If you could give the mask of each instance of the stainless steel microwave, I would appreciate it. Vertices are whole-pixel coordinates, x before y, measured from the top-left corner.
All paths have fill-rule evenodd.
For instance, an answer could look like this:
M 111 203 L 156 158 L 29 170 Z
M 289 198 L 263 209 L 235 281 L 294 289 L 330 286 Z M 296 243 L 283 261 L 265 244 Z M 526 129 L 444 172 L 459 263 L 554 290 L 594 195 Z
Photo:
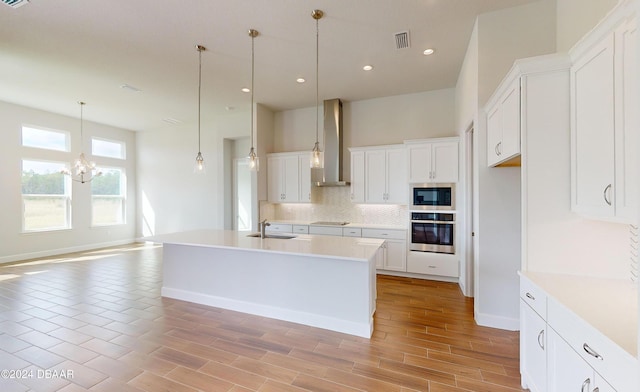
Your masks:
M 410 185 L 411 208 L 413 210 L 455 210 L 455 184 L 451 183 L 441 183 L 419 184 L 413 184 Z

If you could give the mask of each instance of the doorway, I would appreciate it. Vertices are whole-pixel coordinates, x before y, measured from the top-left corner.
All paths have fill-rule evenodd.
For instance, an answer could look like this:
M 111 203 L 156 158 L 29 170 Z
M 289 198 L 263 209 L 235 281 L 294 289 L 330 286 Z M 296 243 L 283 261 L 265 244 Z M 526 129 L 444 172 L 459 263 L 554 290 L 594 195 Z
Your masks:
M 250 231 L 252 227 L 252 185 L 251 172 L 249 169 L 247 160 L 243 158 L 235 158 L 233 167 L 234 171 L 233 176 L 234 183 L 233 190 L 233 229 L 239 231 Z

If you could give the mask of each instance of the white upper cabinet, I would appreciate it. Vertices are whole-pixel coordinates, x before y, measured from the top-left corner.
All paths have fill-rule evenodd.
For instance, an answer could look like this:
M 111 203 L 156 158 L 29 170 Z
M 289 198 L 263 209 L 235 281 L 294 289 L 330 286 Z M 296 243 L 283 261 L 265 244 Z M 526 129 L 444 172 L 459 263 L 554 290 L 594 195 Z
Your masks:
M 571 71 L 571 85 L 572 209 L 576 212 L 592 218 L 632 223 L 637 221 L 637 209 L 638 165 L 635 151 L 638 131 L 638 104 L 636 84 L 637 70 L 636 48 L 637 30 L 636 20 L 630 18 L 605 31 L 597 30 L 574 47 L 570 53 L 574 62 Z
M 267 159 L 268 193 L 268 200 L 273 203 L 287 203 L 310 202 L 310 189 L 311 183 L 308 153 L 299 153 L 284 153 L 268 154 Z
M 518 158 L 521 152 L 520 141 L 521 99 L 520 78 L 516 77 L 509 83 L 504 91 L 497 90 L 498 95 L 490 102 L 487 112 L 487 157 L 489 166 L 519 164 Z
M 351 157 L 351 186 L 350 188 L 351 192 L 350 197 L 352 202 L 357 203 L 364 203 L 365 196 L 365 155 L 364 151 L 351 151 L 350 155 Z
M 458 151 L 459 147 L 458 138 L 443 138 L 439 139 L 430 139 L 405 141 L 408 153 L 409 173 L 409 183 L 427 183 L 431 182 L 450 183 L 456 183 L 458 180 L 459 155 Z
M 383 204 L 407 204 L 407 191 L 408 187 L 407 174 L 406 151 L 403 145 L 365 147 L 351 148 L 351 200 L 356 203 Z

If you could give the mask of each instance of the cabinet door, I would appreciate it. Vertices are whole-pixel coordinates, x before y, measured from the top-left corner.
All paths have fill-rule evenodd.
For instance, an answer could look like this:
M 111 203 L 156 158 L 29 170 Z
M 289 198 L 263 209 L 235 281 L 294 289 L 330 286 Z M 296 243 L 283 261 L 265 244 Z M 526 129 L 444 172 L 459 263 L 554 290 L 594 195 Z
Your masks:
M 431 169 L 433 182 L 456 183 L 458 180 L 458 143 L 452 142 L 447 142 L 443 143 L 434 143 L 432 146 L 432 160 Z
M 365 152 L 365 201 L 368 203 L 386 203 L 386 150 L 372 150 Z
M 407 178 L 406 150 L 403 148 L 399 148 L 395 149 L 390 149 L 386 151 L 386 203 L 401 204 L 407 204 L 408 183 Z
M 613 34 L 611 34 L 579 59 L 571 69 L 572 123 L 572 207 L 574 211 L 595 217 L 614 217 L 613 199 L 615 191 L 614 186 L 614 45 Z
M 517 78 L 503 97 L 501 101 L 502 121 L 502 137 L 498 147 L 499 156 L 501 161 L 507 160 L 520 154 L 521 115 L 520 108 L 520 78 Z
M 414 183 L 427 183 L 432 181 L 432 170 L 431 166 L 432 158 L 432 144 L 426 144 L 424 145 L 408 146 L 409 176 L 409 182 Z
M 350 197 L 352 202 L 357 203 L 363 203 L 365 200 L 365 156 L 364 151 L 357 151 L 355 152 L 351 152 L 351 193 Z
M 629 222 L 633 222 L 637 219 L 638 181 L 638 167 L 640 163 L 637 159 L 638 127 L 638 104 L 639 106 L 637 83 L 638 64 L 637 59 L 637 19 L 633 20 L 622 25 L 615 33 L 615 47 L 616 81 L 615 90 L 616 94 L 615 111 L 616 120 L 615 157 L 615 216 Z
M 529 388 L 531 392 L 543 392 L 547 390 L 547 357 L 546 353 L 547 339 L 547 328 L 545 320 L 540 316 L 525 302 L 521 298 L 520 303 L 521 330 L 520 334 L 521 344 L 521 370 L 523 387 Z
M 547 341 L 549 353 L 548 360 L 549 379 L 548 388 L 549 392 L 586 391 L 591 391 L 594 386 L 593 370 L 553 329 L 549 328 Z
M 282 170 L 282 160 L 278 157 L 269 157 L 267 160 L 268 196 L 268 201 L 274 203 L 278 203 L 282 202 L 283 195 Z
M 402 271 L 406 271 L 406 241 L 396 240 L 386 240 L 385 242 L 386 252 L 383 269 L 387 270 Z
M 308 153 L 304 155 L 298 155 L 299 181 L 299 202 L 311 202 L 311 171 L 309 163 L 309 158 Z
M 299 196 L 299 167 L 298 156 L 287 156 L 282 158 L 282 166 L 283 190 L 284 196 L 283 201 L 288 202 L 296 202 L 300 201 Z
M 500 160 L 499 149 L 502 138 L 502 112 L 499 104 L 495 104 L 497 105 L 489 111 L 487 115 L 487 158 L 488 166 L 495 166 Z

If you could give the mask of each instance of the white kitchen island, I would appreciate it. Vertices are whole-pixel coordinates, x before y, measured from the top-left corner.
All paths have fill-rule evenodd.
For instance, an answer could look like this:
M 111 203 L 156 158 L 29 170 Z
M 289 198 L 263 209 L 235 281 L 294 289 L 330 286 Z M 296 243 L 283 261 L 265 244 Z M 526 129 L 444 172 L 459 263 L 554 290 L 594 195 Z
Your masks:
M 223 230 L 197 230 L 155 236 L 147 239 L 163 243 L 163 277 L 162 296 L 323 328 L 368 338 L 372 335 L 376 293 L 376 260 L 384 240 L 359 238 L 298 235 L 291 239 L 248 237 L 249 233 Z

